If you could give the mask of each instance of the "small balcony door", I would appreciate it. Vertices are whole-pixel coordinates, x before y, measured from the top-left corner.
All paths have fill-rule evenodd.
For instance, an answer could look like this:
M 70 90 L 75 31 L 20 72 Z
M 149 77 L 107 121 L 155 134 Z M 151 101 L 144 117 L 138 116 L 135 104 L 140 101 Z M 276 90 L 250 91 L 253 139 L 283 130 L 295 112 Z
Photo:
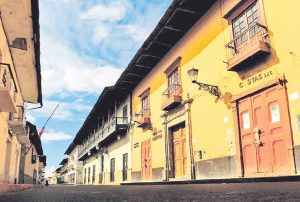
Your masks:
M 123 119 L 123 123 L 121 124 L 128 124 L 128 109 L 126 104 L 123 108 L 122 114 L 123 113 L 122 115 Z
M 180 83 L 179 80 L 179 75 L 178 68 L 174 69 L 168 76 L 168 96 L 174 95 L 178 91 Z

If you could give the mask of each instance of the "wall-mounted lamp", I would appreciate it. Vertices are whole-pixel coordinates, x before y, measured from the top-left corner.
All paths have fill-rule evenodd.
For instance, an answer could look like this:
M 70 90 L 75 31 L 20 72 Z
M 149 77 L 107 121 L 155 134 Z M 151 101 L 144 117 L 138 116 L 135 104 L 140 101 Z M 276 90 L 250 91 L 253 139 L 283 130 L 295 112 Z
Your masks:
M 92 155 L 91 154 L 90 150 L 88 153 L 88 156 Z
M 96 150 L 99 150 L 99 145 L 96 145 Z
M 218 98 L 220 98 L 221 94 L 220 90 L 219 90 L 218 86 L 210 85 L 211 84 L 202 83 L 197 81 L 198 75 L 199 70 L 194 68 L 193 66 L 193 68 L 188 70 L 188 74 L 192 82 L 193 83 L 197 84 L 199 86 L 199 90 L 203 90 L 206 91 L 215 96 Z

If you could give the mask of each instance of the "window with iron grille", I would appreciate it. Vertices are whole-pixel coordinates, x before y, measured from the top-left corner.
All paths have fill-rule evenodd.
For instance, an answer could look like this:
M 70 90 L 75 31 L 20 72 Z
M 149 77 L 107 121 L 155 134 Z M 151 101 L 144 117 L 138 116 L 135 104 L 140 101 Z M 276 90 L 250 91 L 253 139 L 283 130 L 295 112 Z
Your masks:
M 88 185 L 90 182 L 90 167 L 88 167 Z
M 128 154 L 126 153 L 127 154 L 123 154 L 123 166 L 122 175 L 123 181 L 127 181 L 127 177 L 128 163 Z
M 112 160 L 111 158 L 110 165 L 110 182 L 114 182 L 115 178 L 115 158 L 113 158 Z
M 92 182 L 94 185 L 95 181 L 96 167 L 96 166 L 97 165 L 93 165 L 92 178 Z
M 84 178 L 84 184 L 86 184 L 86 169 L 85 167 Z

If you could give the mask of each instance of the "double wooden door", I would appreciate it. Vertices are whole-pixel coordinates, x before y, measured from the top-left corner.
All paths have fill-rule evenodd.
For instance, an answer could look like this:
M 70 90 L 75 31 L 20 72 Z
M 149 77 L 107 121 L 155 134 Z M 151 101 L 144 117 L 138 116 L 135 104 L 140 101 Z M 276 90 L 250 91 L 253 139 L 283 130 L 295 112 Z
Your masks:
M 151 139 L 148 140 L 143 142 L 142 141 L 141 148 L 141 157 L 142 175 L 142 179 L 145 180 L 151 180 L 152 176 L 152 165 L 151 148 Z
M 172 131 L 173 142 L 173 154 L 175 174 L 175 178 L 181 178 L 186 176 L 187 160 L 186 136 L 185 132 L 185 128 L 183 125 L 175 127 Z
M 241 100 L 238 103 L 240 127 L 240 136 L 242 150 L 244 170 L 246 176 L 252 174 L 265 173 L 269 174 L 274 173 L 285 174 L 289 174 L 293 165 L 293 161 L 292 142 L 290 124 L 288 107 L 287 103 L 286 88 L 280 85 L 272 87 Z

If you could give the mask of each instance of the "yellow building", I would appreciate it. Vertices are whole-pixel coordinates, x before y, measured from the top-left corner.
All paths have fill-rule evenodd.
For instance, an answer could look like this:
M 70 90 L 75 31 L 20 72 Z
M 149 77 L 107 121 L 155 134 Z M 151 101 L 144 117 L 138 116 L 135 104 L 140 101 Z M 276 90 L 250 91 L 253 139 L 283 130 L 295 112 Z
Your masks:
M 92 184 L 115 185 L 119 184 L 123 182 L 131 181 L 131 168 L 129 162 L 131 162 L 130 120 L 131 108 L 131 104 L 130 93 L 126 90 L 113 87 L 106 87 L 103 91 L 90 113 L 71 144 L 77 145 L 78 151 L 78 160 L 83 163 L 82 174 L 82 180 L 83 184 Z M 70 146 L 68 150 L 71 151 Z
M 188 0 L 184 1 L 174 1 L 114 86 L 119 88 L 132 89 L 132 108 L 135 123 L 132 129 L 132 181 L 149 181 L 247 177 L 295 175 L 299 166 L 300 101 L 299 97 L 300 49 L 297 36 L 299 35 L 299 1 L 289 0 L 283 3 L 279 1 L 253 0 L 244 1 L 238 0 L 205 0 L 201 1 Z
M 58 168 L 53 172 L 51 178 L 50 176 L 48 180 L 49 184 L 53 184 L 51 185 L 62 183 L 60 171 L 61 171 L 61 167 Z
M 299 97 L 300 49 L 297 36 L 300 34 L 299 13 L 297 9 L 300 4 L 297 0 L 289 0 L 285 2 L 260 0 L 204 0 L 200 1 L 194 0 L 175 1 L 174 0 L 155 28 L 131 61 L 114 86 L 105 89 L 73 142 L 79 145 L 79 160 L 83 160 L 83 184 L 108 184 L 116 172 L 113 151 L 120 157 L 125 151 L 121 149 L 122 140 L 129 155 L 126 165 L 132 176 L 127 181 L 154 181 L 193 180 L 198 179 L 279 176 L 294 176 L 299 172 L 300 157 L 300 101 Z M 130 108 L 130 129 L 124 139 L 120 138 L 114 139 L 107 146 L 106 138 L 111 136 L 105 131 L 120 113 L 124 99 Z M 115 96 L 123 99 L 116 102 Z M 122 162 L 121 158 L 115 162 Z M 126 148 L 129 143 L 131 148 Z
M 69 177 L 72 177 L 68 175 L 69 170 L 68 163 L 68 158 L 64 158 L 59 165 L 61 166 L 59 171 L 60 175 L 60 183 L 68 183 L 69 181 Z
M 83 170 L 83 162 L 81 161 L 79 161 L 79 147 L 75 144 L 72 142 L 67 149 L 65 153 L 67 156 L 68 154 L 68 171 L 66 175 L 68 175 L 68 183 L 76 185 L 77 184 L 82 184 L 82 180 L 83 178 L 82 174 Z
M 38 1 L 26 1 L 22 0 L 12 1 L 0 0 L 0 10 L 1 14 L 0 19 L 0 105 L 0 183 L 18 183 L 20 167 L 21 144 L 26 144 L 29 137 L 25 130 L 26 126 L 25 118 L 26 110 L 26 102 L 31 103 L 38 103 L 42 104 L 41 87 L 40 62 L 39 59 L 40 54 L 39 35 L 39 18 Z
M 40 138 L 39 138 L 37 130 L 35 125 L 34 125 L 27 121 L 26 126 L 26 131 L 28 135 L 27 137 L 28 139 L 26 142 L 21 144 L 21 153 L 19 171 L 19 178 L 18 183 L 23 184 L 41 184 L 44 180 L 44 169 L 46 165 L 46 157 L 47 156 L 43 155 L 43 150 Z

